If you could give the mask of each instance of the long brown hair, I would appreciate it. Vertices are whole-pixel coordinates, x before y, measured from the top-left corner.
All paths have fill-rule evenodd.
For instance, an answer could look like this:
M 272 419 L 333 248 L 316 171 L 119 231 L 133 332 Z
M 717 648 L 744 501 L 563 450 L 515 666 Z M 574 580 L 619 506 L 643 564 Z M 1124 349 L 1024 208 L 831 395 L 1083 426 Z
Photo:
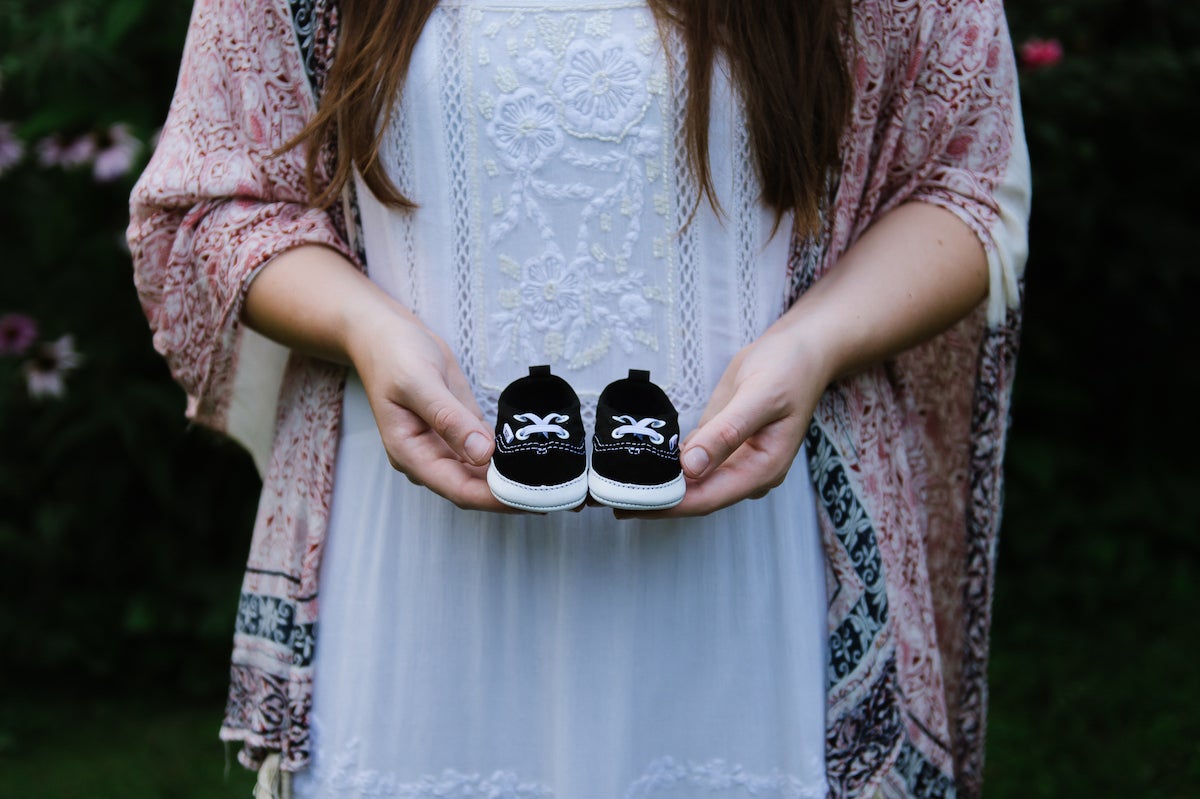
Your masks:
M 687 58 L 686 142 L 691 163 L 703 194 L 716 206 L 708 154 L 710 96 L 716 54 L 724 54 L 743 98 L 765 202 L 779 212 L 794 211 L 798 228 L 813 232 L 818 223 L 827 176 L 838 167 L 841 134 L 849 116 L 853 90 L 849 65 L 851 40 L 848 32 L 850 0 L 647 0 L 662 26 L 676 26 L 685 43 Z M 415 207 L 391 182 L 379 157 L 383 134 L 381 119 L 389 119 L 404 83 L 417 39 L 439 0 L 341 0 L 339 40 L 318 113 L 291 144 L 307 146 L 308 186 L 313 204 L 326 207 L 336 199 L 357 166 L 370 190 L 384 203 L 403 208 Z M 336 141 L 330 183 L 318 192 L 315 179 L 322 149 Z

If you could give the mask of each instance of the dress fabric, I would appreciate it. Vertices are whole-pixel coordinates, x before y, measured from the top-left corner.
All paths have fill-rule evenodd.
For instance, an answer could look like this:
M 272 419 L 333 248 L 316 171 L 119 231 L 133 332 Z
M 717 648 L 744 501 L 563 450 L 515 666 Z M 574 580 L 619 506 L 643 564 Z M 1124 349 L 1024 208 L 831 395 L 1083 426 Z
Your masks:
M 807 459 L 818 501 L 826 576 L 826 774 L 831 797 L 978 799 L 981 794 L 987 696 L 987 666 L 995 553 L 1003 490 L 1002 468 L 1021 320 L 1031 175 L 1021 122 L 1017 68 L 1001 0 L 855 0 L 852 19 L 855 91 L 840 171 L 831 184 L 824 224 L 813 248 L 798 230 L 788 260 L 789 302 L 839 267 L 843 257 L 872 225 L 910 201 L 933 204 L 957 215 L 980 238 L 992 273 L 988 304 L 940 335 L 886 362 L 831 385 L 819 401 L 807 437 Z M 286 249 L 308 245 L 327 246 L 366 266 L 353 192 L 332 209 L 311 208 L 305 187 L 305 152 L 284 146 L 315 116 L 340 34 L 339 0 L 196 0 L 175 94 L 157 148 L 132 193 L 128 234 L 137 293 L 153 333 L 154 346 L 187 396 L 187 418 L 241 442 L 253 454 L 264 481 L 235 623 L 229 693 L 220 738 L 241 744 L 238 761 L 251 769 L 278 758 L 282 770 L 297 774 L 309 766 L 317 621 L 324 623 L 325 597 L 319 594 L 344 404 L 345 369 L 255 335 L 239 322 L 247 289 L 261 268 Z M 490 296 L 516 307 L 537 293 L 487 293 L 475 289 L 462 265 L 478 248 L 451 237 L 441 243 L 438 277 L 471 298 Z M 577 15 L 574 23 L 511 13 L 486 23 L 499 35 L 508 23 L 533 20 L 557 54 L 565 33 L 604 30 L 605 20 Z M 497 98 L 521 85 L 511 66 L 457 97 Z M 562 354 L 590 338 L 553 327 L 550 310 L 537 318 L 543 332 L 561 335 Z M 455 326 L 446 324 L 461 355 L 464 331 L 485 316 L 476 305 Z M 702 299 L 701 309 L 737 308 L 733 293 Z M 464 359 L 486 401 L 489 390 L 475 356 Z M 496 194 L 476 193 L 478 213 L 497 207 Z M 610 325 L 620 348 L 641 337 L 619 334 L 626 326 Z M 669 237 L 683 255 L 699 249 L 686 239 Z M 525 260 L 501 263 L 507 274 L 523 272 Z M 318 190 L 331 175 L 326 162 L 317 173 Z M 670 192 L 653 193 L 670 210 Z M 558 353 L 554 335 L 541 343 Z M 698 360 L 677 367 L 690 375 Z
M 537 516 L 508 516 L 462 511 L 390 468 L 361 385 L 352 374 L 346 387 L 329 528 L 320 574 L 321 618 L 315 653 L 312 763 L 294 785 L 299 797 L 696 797 L 825 797 L 825 575 L 812 484 L 803 456 L 777 490 L 702 519 L 617 522 L 606 508 Z M 662 38 L 643 2 L 545 2 L 444 2 L 430 19 L 416 49 L 404 98 L 389 123 L 384 156 L 393 180 L 421 206 L 413 215 L 389 211 L 358 186 L 369 275 L 450 343 L 490 419 L 500 390 L 534 363 L 547 363 L 578 390 L 590 430 L 598 392 L 631 367 L 648 369 L 681 410 L 681 429 L 692 428 L 729 359 L 783 311 L 787 293 L 788 235 L 757 202 L 758 188 L 736 97 L 722 75 L 714 87 L 711 156 L 721 212 L 695 201 L 680 131 L 683 115 L 681 46 Z

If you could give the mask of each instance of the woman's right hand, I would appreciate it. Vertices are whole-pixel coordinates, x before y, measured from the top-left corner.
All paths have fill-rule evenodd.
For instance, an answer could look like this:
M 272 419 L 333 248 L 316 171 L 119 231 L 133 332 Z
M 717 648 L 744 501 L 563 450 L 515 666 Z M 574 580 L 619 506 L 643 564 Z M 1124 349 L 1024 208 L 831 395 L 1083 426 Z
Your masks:
M 363 382 L 390 464 L 415 484 L 426 487 L 462 508 L 498 512 L 514 512 L 494 498 L 486 482 L 486 469 L 495 443 L 465 376 L 446 343 L 406 309 L 395 308 L 354 324 L 347 340 L 347 352 Z
M 495 499 L 486 483 L 486 468 L 494 446 L 493 434 L 484 421 L 469 384 L 447 345 L 414 315 L 394 301 L 339 252 L 321 245 L 306 245 L 282 252 L 264 267 L 249 286 L 241 316 L 249 327 L 291 348 L 334 361 L 353 364 L 363 382 L 390 464 L 415 484 L 425 486 L 462 508 L 500 512 L 514 512 Z

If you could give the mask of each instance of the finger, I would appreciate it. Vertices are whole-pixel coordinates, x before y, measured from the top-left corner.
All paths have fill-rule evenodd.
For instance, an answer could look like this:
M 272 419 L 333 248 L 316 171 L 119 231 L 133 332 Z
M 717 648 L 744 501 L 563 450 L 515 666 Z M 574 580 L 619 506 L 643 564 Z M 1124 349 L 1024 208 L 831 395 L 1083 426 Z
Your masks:
M 738 386 L 738 362 L 736 359 L 725 371 L 712 392 L 698 422 L 697 429 L 704 426 L 722 410 L 723 410 L 735 394 Z M 688 433 L 684 440 L 685 445 L 693 437 L 695 430 Z
M 446 379 L 448 387 L 453 395 L 459 399 L 478 419 L 484 419 L 484 415 L 479 405 L 472 387 L 458 363 L 451 358 L 448 362 Z
M 451 392 L 475 418 L 486 423 L 484 414 L 472 388 L 465 378 L 460 381 L 451 376 L 448 383 Z
M 442 381 L 431 380 L 420 382 L 415 389 L 411 408 L 450 448 L 463 461 L 479 466 L 486 464 L 491 456 L 493 447 L 492 433 L 484 424 L 481 418 L 463 403 Z
M 460 508 L 505 513 L 521 512 L 504 505 L 495 498 L 486 482 L 486 472 L 484 468 L 463 463 L 440 437 L 427 429 L 423 434 L 406 438 L 389 453 L 389 461 L 414 484 L 425 487 L 453 503 Z
M 714 470 L 701 480 L 688 480 L 684 499 L 675 508 L 652 512 L 621 512 L 618 518 L 678 518 L 708 515 L 745 499 L 759 499 L 780 483 L 779 473 L 786 475 L 786 469 L 777 455 L 750 447 L 745 447 L 725 462 L 720 469 Z
M 700 478 L 716 469 L 754 434 L 779 417 L 779 410 L 762 400 L 760 393 L 743 383 L 722 408 L 693 432 L 681 453 L 681 460 L 686 476 L 693 478 Z
M 485 474 L 479 467 L 473 467 L 454 459 L 444 459 L 430 464 L 424 471 L 425 486 L 462 509 L 514 514 L 524 512 L 503 504 L 493 495 L 486 481 Z
M 707 480 L 694 482 L 690 480 L 684 499 L 677 505 L 672 508 L 656 511 L 641 511 L 615 510 L 614 515 L 619 519 L 667 519 L 706 516 L 745 498 L 745 489 L 741 484 L 730 481 L 724 470 L 720 470 Z
M 681 452 L 687 448 L 699 428 L 705 426 L 718 412 L 724 408 L 735 392 L 739 376 L 739 367 L 742 357 L 740 352 L 726 369 L 710 397 L 695 428 L 687 432 L 683 437 L 680 443 Z

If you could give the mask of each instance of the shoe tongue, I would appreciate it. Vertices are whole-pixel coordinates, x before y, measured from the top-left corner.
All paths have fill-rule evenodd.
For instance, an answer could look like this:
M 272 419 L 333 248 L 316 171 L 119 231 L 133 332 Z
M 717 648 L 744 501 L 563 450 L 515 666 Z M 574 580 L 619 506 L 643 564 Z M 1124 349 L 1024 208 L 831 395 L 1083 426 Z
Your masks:
M 551 376 L 551 367 L 548 365 L 529 366 L 529 375 L 532 377 L 547 377 Z
M 628 375 L 628 379 L 632 381 L 645 382 L 649 382 L 650 373 L 648 370 L 630 369 Z

